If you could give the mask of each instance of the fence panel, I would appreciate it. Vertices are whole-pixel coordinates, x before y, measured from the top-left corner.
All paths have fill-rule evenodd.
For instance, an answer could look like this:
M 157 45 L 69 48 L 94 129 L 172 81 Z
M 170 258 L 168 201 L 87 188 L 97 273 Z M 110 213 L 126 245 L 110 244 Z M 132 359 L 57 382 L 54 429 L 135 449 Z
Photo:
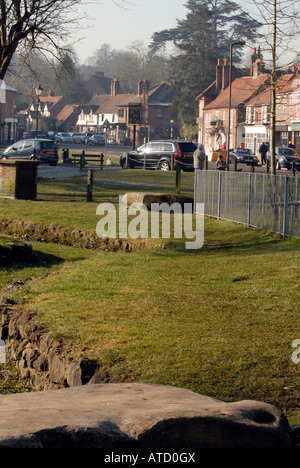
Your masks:
M 266 229 L 285 235 L 300 237 L 299 213 L 300 209 L 300 178 L 266 174 L 243 173 L 230 171 L 221 172 L 217 171 L 195 171 L 195 203 L 204 203 L 205 215 L 224 219 Z

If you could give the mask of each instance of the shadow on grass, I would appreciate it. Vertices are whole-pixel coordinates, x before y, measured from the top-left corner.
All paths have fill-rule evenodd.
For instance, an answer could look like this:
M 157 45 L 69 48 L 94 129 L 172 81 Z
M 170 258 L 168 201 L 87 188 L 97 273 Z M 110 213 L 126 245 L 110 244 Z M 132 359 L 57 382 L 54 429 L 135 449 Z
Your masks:
M 191 254 L 195 255 L 204 253 L 215 252 L 220 252 L 228 254 L 237 252 L 238 251 L 255 251 L 255 254 L 264 253 L 268 251 L 281 251 L 300 250 L 300 240 L 295 238 L 284 238 L 280 235 L 267 231 L 260 231 L 256 232 L 250 231 L 249 236 L 244 235 L 239 238 L 235 235 L 233 236 L 231 241 L 228 241 L 228 235 L 224 240 L 221 238 L 217 240 L 213 234 L 210 240 L 210 235 L 206 238 L 202 247 L 198 249 L 187 249 L 184 241 L 180 240 L 176 241 L 165 241 L 165 249 L 170 252 L 170 251 Z M 187 242 L 192 243 L 192 239 L 187 239 Z
M 30 256 L 25 258 L 10 258 L 4 257 L 0 258 L 0 270 L 5 271 L 13 272 L 21 269 L 28 268 L 49 267 L 61 264 L 65 261 L 65 259 L 58 257 L 54 255 L 34 250 Z

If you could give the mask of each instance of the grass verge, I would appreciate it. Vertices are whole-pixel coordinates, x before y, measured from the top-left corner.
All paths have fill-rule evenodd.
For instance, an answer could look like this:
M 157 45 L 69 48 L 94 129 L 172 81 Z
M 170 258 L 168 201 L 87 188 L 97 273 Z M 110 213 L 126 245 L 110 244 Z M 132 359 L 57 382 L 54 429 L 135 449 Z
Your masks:
M 26 275 L 41 277 L 44 271 L 55 271 L 59 274 L 33 280 L 15 294 L 26 299 L 24 307 L 39 312 L 39 321 L 65 337 L 71 355 L 96 358 L 103 369 L 107 369 L 114 380 L 120 382 L 139 381 L 184 387 L 226 401 L 249 399 L 261 400 L 273 404 L 285 412 L 291 424 L 300 424 L 299 391 L 299 366 L 292 362 L 292 342 L 299 337 L 299 273 L 300 241 L 293 239 L 283 239 L 278 235 L 236 224 L 205 218 L 205 246 L 197 251 L 186 251 L 180 242 L 169 242 L 165 249 L 113 253 L 79 249 L 52 244 L 32 243 L 36 258 L 36 263 L 2 269 L 0 286 Z M 30 219 L 36 222 L 56 222 L 67 227 L 71 225 L 90 227 L 96 225 L 95 204 L 86 204 L 74 187 L 77 203 L 72 200 L 70 187 L 74 181 L 44 181 L 39 188 L 39 202 L 0 201 L 0 207 L 6 206 L 6 216 Z M 157 173 L 143 176 L 141 181 L 138 171 L 126 171 L 99 180 L 99 188 L 95 192 L 96 201 L 116 199 L 126 186 L 128 191 L 141 189 L 143 183 L 155 192 L 172 187 L 172 180 Z M 50 202 L 44 198 L 54 198 L 57 193 L 69 200 Z M 185 194 L 190 194 L 187 183 Z M 152 177 L 162 178 L 155 182 Z

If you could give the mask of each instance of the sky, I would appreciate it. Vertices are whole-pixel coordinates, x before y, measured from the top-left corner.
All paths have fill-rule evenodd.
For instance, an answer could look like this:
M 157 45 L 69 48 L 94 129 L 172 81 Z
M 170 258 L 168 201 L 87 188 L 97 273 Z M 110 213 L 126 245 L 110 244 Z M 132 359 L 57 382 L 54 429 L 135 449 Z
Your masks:
M 100 48 L 103 43 L 108 43 L 114 49 L 125 49 L 135 41 L 141 41 L 148 45 L 151 41 L 151 37 L 154 32 L 158 32 L 162 30 L 171 28 L 177 26 L 177 19 L 184 19 L 188 11 L 184 5 L 186 0 L 114 0 L 103 0 L 97 4 L 90 4 L 79 7 L 80 14 L 84 12 L 94 20 L 81 21 L 83 29 L 79 31 L 77 37 L 83 38 L 74 47 L 80 62 L 84 63 L 87 58 L 92 56 L 95 51 Z

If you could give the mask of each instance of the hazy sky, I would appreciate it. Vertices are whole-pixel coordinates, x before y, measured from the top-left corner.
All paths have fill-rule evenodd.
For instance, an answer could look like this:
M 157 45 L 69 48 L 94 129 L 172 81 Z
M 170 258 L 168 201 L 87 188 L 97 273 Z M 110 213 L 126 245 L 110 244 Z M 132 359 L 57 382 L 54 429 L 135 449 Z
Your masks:
M 153 33 L 176 26 L 178 19 L 184 19 L 188 11 L 184 6 L 185 0 L 126 0 L 128 1 L 116 0 L 102 0 L 102 3 L 86 5 L 80 8 L 80 12 L 85 12 L 94 21 L 82 21 L 84 29 L 78 32 L 78 36 L 83 38 L 80 43 L 76 44 L 75 49 L 78 55 L 79 59 L 82 63 L 96 51 L 104 42 L 110 44 L 113 49 L 124 49 L 136 40 L 142 41 L 148 46 Z M 120 4 L 119 8 L 116 3 Z

